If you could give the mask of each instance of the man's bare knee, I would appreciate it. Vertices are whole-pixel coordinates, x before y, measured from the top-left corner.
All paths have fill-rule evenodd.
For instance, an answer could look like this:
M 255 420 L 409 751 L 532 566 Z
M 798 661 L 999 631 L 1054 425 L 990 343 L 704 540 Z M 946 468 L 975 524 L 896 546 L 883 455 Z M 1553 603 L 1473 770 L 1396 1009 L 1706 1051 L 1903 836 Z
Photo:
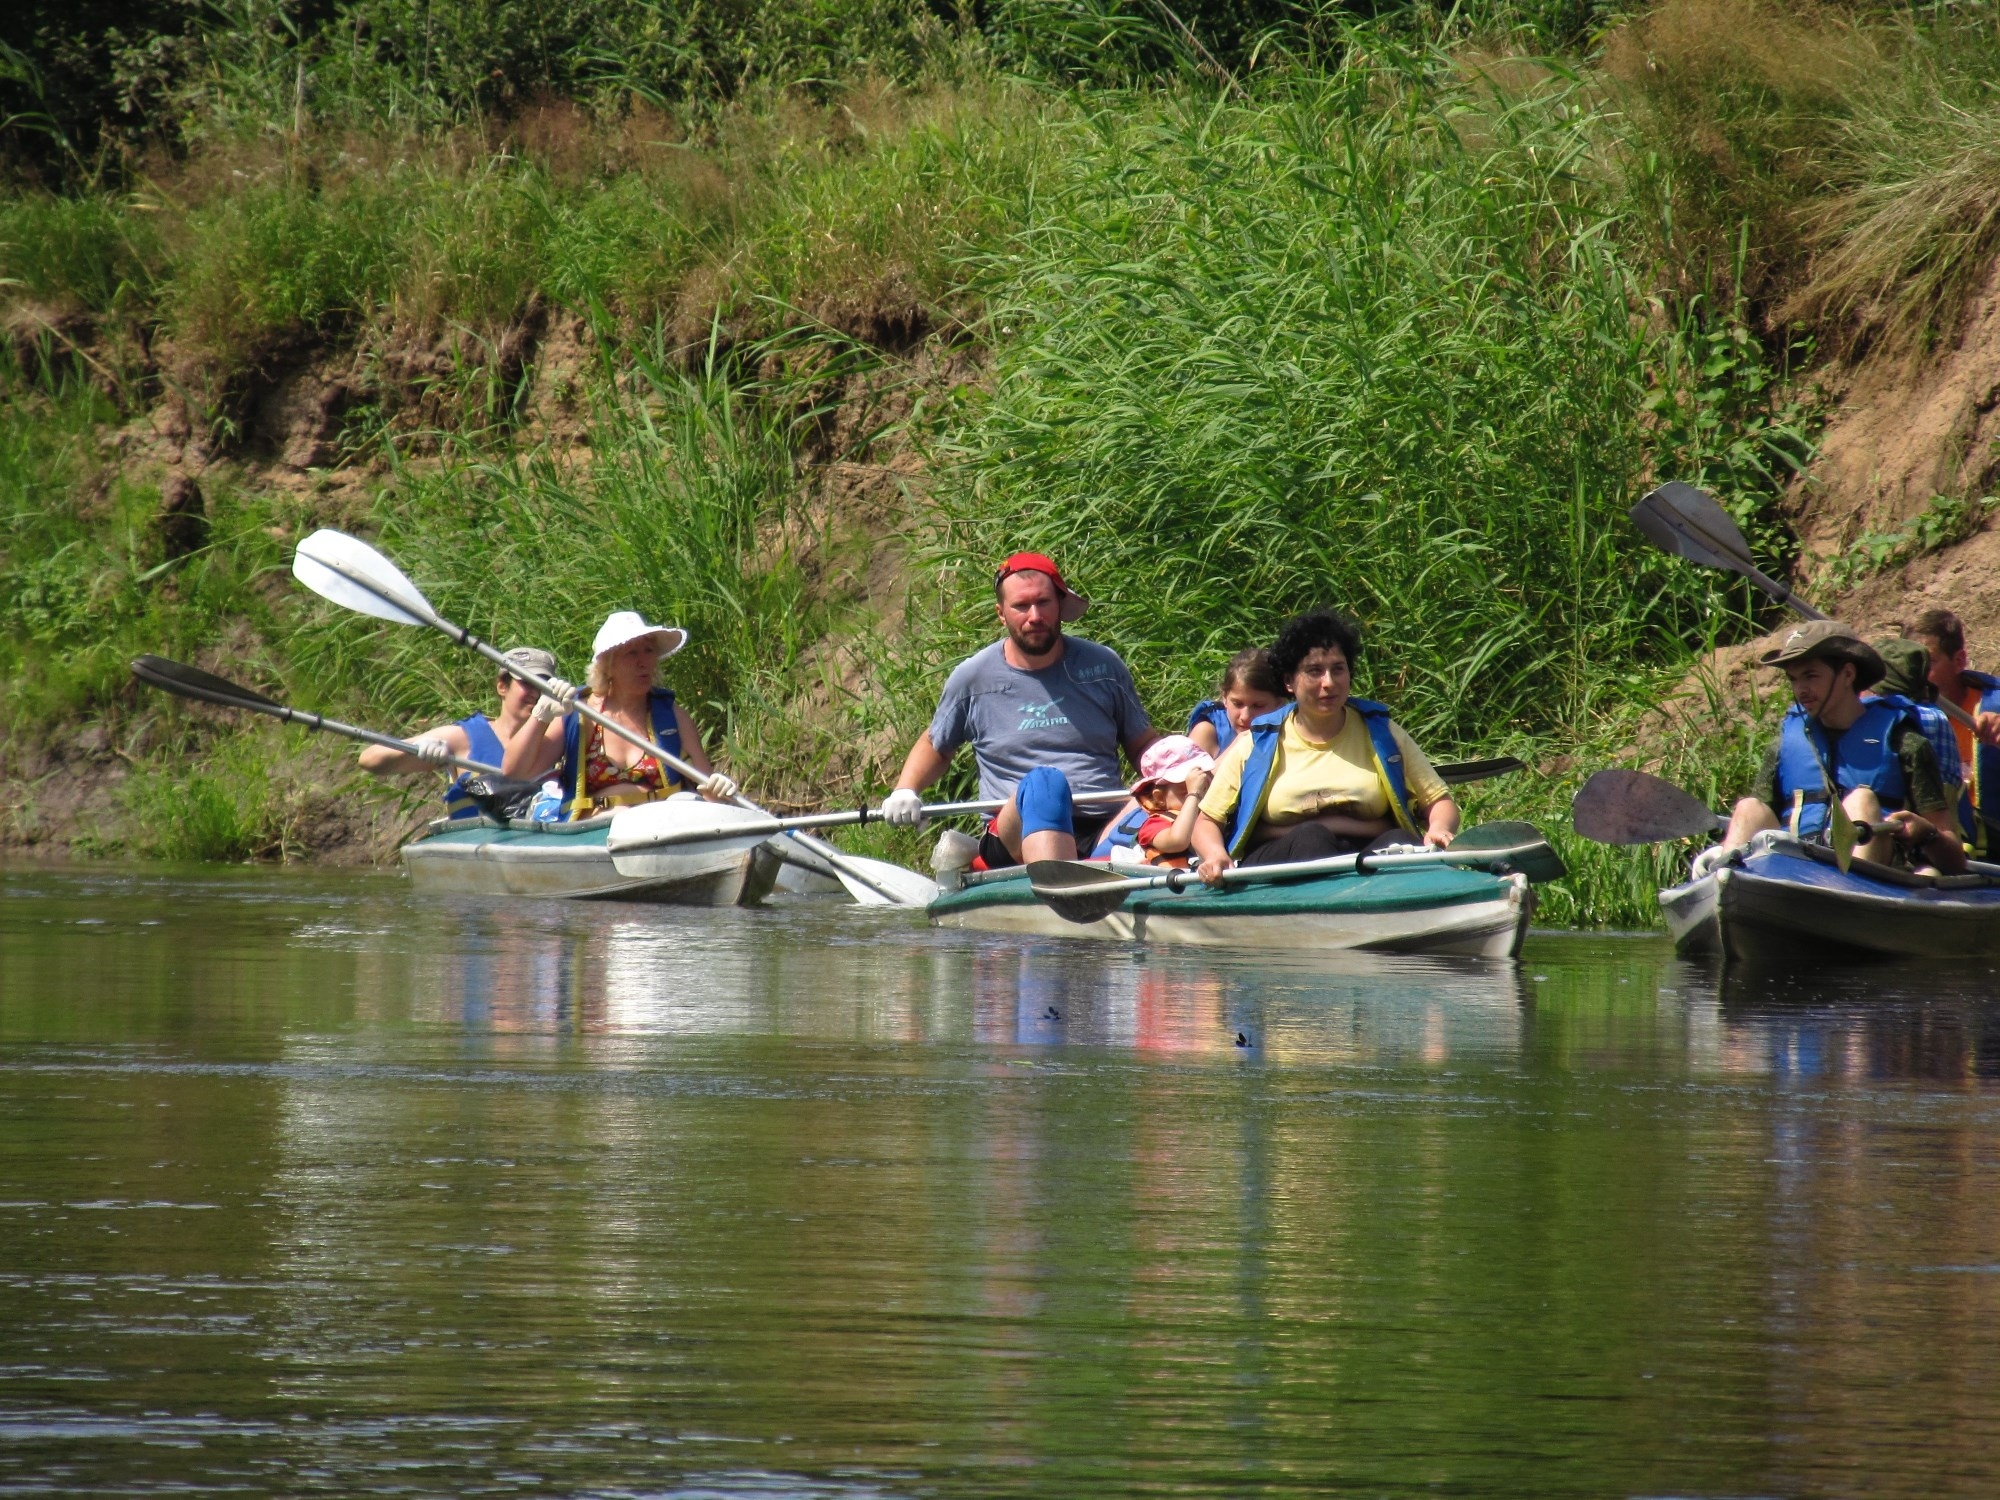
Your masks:
M 1747 843 L 1755 833 L 1777 829 L 1780 825 L 1775 815 L 1767 804 L 1758 798 L 1744 797 L 1734 805 L 1724 841 L 1726 845 L 1733 847 Z
M 1041 830 L 1024 836 L 1018 856 L 1024 864 L 1044 859 L 1071 860 L 1078 858 L 1078 846 L 1072 834 L 1056 830 Z

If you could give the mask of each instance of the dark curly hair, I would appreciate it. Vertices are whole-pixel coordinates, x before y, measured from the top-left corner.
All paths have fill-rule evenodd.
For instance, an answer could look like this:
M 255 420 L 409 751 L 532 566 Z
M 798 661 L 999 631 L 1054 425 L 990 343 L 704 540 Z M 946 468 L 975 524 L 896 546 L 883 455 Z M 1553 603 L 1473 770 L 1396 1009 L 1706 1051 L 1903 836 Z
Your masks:
M 1361 628 L 1357 622 L 1335 611 L 1322 609 L 1295 616 L 1283 624 L 1269 653 L 1272 668 L 1289 694 L 1292 682 L 1305 658 L 1314 650 L 1337 648 L 1342 652 L 1351 670 L 1358 666 L 1362 650 Z

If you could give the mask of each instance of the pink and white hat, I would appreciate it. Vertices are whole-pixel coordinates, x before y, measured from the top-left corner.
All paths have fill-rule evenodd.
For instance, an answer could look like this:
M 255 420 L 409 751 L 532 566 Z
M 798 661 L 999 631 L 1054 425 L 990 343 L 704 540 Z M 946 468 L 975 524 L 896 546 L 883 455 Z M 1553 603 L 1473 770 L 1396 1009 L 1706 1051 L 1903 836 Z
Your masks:
M 1184 785 L 1192 773 L 1202 770 L 1214 770 L 1215 760 L 1186 735 L 1166 735 L 1157 740 L 1145 751 L 1140 763 L 1141 779 L 1133 788 L 1134 795 L 1154 783 Z

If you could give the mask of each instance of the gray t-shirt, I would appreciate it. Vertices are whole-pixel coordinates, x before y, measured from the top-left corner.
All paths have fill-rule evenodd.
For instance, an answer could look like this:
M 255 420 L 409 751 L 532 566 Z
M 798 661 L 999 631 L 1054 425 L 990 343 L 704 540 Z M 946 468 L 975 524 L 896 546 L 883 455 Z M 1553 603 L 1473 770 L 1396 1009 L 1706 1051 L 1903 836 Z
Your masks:
M 1119 760 L 1119 747 L 1150 727 L 1126 666 L 1113 650 L 1087 640 L 1065 636 L 1065 653 L 1054 665 L 1036 672 L 1013 668 L 1004 657 L 1004 642 L 997 642 L 960 663 L 948 679 L 928 733 L 935 749 L 947 757 L 969 740 L 976 756 L 982 799 L 1006 799 L 1029 770 L 1044 764 L 1062 771 L 1076 792 L 1114 790 L 1124 785 Z

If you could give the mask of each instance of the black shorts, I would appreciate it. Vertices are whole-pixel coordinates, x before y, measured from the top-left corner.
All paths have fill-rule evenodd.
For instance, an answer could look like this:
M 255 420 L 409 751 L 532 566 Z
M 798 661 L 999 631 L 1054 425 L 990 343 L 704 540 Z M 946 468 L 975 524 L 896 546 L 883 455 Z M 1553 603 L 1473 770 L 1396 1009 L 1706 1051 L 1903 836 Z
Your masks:
M 1019 863 L 993 831 L 989 823 L 980 840 L 979 857 L 987 870 L 1016 867 Z M 1111 821 L 1110 816 L 1095 818 L 1073 817 L 1074 834 L 1080 857 L 1087 859 Z
M 1412 836 L 1400 829 L 1393 829 L 1372 838 L 1338 834 L 1317 823 L 1307 822 L 1288 830 L 1249 851 L 1238 863 L 1245 867 L 1333 858 L 1395 844 L 1413 842 Z

